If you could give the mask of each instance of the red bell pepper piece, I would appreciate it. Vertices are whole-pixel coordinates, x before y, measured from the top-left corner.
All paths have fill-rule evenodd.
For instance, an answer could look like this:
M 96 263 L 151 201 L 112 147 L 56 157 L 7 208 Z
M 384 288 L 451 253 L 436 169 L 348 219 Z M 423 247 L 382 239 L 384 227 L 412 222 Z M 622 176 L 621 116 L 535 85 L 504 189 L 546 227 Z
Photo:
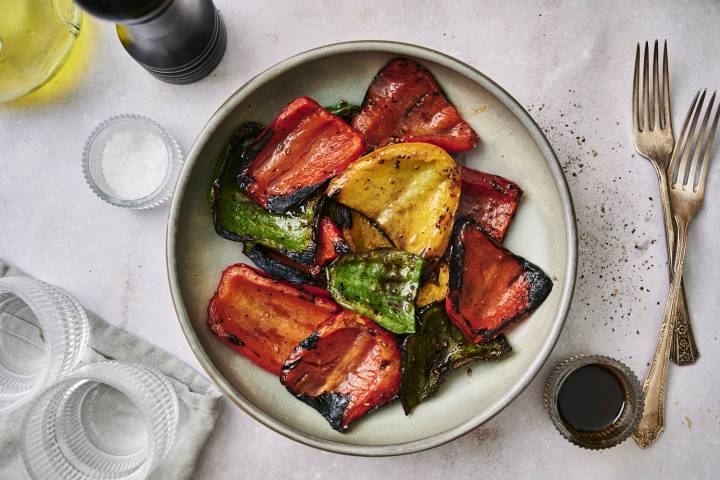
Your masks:
M 329 299 L 300 290 L 285 282 L 274 280 L 259 270 L 244 264 L 231 265 L 224 271 L 219 285 L 208 307 L 208 323 L 211 331 L 239 352 L 263 368 L 279 376 L 281 368 L 288 356 L 299 342 L 308 337 L 320 325 L 342 309 Z
M 478 137 L 474 130 L 462 118 L 457 110 L 447 99 L 430 71 L 414 61 L 400 58 L 392 60 L 380 70 L 368 88 L 360 113 L 353 119 L 353 126 L 362 133 L 368 147 L 377 148 L 391 143 L 408 142 L 421 142 L 430 143 L 440 147 L 451 153 L 471 150 L 477 145 Z
M 320 222 L 319 229 L 319 238 L 318 245 L 315 256 L 315 265 L 321 267 L 329 263 L 340 255 L 350 251 L 349 245 L 346 242 L 342 233 L 335 223 L 328 217 L 323 217 Z
M 468 215 L 478 224 L 498 243 L 502 243 L 511 222 L 517 209 L 522 191 L 518 185 L 511 181 L 502 177 L 478 171 L 462 166 L 461 171 L 461 193 L 459 206 L 455 218 L 461 218 Z
M 482 228 L 469 218 L 465 218 L 456 224 L 450 251 L 450 292 L 446 300 L 445 307 L 449 317 L 471 342 L 482 343 L 494 338 L 505 330 L 513 323 L 526 317 L 544 301 L 552 289 L 552 282 L 540 268 L 494 243 L 484 232 Z
M 313 296 L 317 297 L 326 298 L 332 300 L 332 296 L 328 290 L 322 287 L 316 285 L 308 284 L 300 284 L 296 286 L 301 290 Z
M 350 424 L 371 410 L 394 399 L 399 392 L 400 380 L 400 353 L 393 337 L 372 321 L 354 312 L 343 311 L 321 325 L 316 332 L 300 343 L 290 356 L 282 369 L 281 381 L 292 394 L 317 409 L 337 431 L 346 431 Z
M 325 181 L 343 171 L 349 164 L 360 156 L 366 149 L 361 135 L 339 117 L 328 112 L 309 97 L 300 97 L 289 103 L 260 136 L 256 141 L 265 144 L 250 162 L 245 172 L 239 175 L 240 186 L 259 204 L 272 212 L 282 212 L 305 199 Z

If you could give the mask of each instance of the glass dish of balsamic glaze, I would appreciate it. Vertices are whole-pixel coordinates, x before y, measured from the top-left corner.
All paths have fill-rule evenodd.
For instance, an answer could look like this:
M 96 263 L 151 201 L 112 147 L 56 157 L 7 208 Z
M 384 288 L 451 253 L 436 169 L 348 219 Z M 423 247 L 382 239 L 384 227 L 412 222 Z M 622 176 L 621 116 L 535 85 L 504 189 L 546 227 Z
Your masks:
M 634 430 L 642 415 L 643 399 L 640 382 L 631 370 L 621 362 L 608 357 L 584 354 L 569 358 L 558 365 L 553 372 L 546 386 L 545 397 L 545 406 L 556 428 L 569 441 L 579 446 L 590 449 L 601 449 L 613 447 L 628 438 Z

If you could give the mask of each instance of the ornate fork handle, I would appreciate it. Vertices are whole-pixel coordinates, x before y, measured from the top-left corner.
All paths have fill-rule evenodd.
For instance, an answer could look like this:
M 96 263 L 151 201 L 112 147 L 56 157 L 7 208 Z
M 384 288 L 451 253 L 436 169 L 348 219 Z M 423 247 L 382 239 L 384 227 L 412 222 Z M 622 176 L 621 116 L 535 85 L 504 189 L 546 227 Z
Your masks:
M 670 359 L 679 366 L 691 365 L 695 363 L 699 355 L 691 326 L 685 297 L 684 286 L 681 281 L 680 296 L 675 309 L 675 319 Z M 675 234 L 670 206 L 670 201 L 668 189 L 667 175 L 664 166 L 668 162 L 652 162 L 656 168 L 660 186 L 661 200 L 665 229 L 668 260 L 668 267 L 672 275 L 675 252 Z
M 676 216 L 678 241 L 669 295 L 664 314 L 660 335 L 643 388 L 645 394 L 643 415 L 633 436 L 639 445 L 644 449 L 656 440 L 664 428 L 664 421 L 666 389 L 669 362 L 675 319 L 674 313 L 680 296 L 687 235 L 687 221 L 679 221 Z

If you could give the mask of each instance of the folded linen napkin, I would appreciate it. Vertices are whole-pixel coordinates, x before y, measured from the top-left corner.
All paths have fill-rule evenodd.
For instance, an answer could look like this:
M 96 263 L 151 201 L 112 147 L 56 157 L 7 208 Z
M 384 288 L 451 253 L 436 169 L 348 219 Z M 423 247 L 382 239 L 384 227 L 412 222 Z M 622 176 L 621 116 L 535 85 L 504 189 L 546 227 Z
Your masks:
M 179 404 L 178 432 L 173 446 L 164 461 L 148 478 L 154 480 L 181 480 L 190 479 L 203 446 L 213 429 L 218 415 L 221 394 L 215 386 L 180 360 L 142 340 L 112 326 L 91 312 L 87 312 L 90 326 L 89 347 L 80 365 L 108 359 L 114 359 L 147 364 L 159 369 L 169 378 L 177 393 Z M 0 479 L 24 480 L 29 479 L 19 450 L 19 435 L 22 422 L 28 407 L 24 406 L 17 410 L 0 415 Z M 0 277 L 25 275 L 23 272 L 0 261 Z

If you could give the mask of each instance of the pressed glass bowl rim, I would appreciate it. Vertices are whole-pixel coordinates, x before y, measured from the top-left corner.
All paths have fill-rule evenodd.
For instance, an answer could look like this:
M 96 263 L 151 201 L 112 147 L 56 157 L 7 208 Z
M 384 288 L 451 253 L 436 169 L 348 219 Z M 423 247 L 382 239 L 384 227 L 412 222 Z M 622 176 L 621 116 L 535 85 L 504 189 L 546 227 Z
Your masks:
M 85 143 L 82 156 L 82 166 L 84 178 L 92 191 L 102 200 L 114 206 L 141 210 L 154 208 L 166 202 L 172 195 L 180 171 L 183 163 L 183 156 L 181 148 L 173 136 L 168 133 L 162 126 L 150 118 L 137 114 L 121 114 L 106 119 L 94 128 Z M 102 189 L 92 173 L 92 164 L 96 161 L 102 162 L 103 152 L 95 152 L 94 147 L 99 138 L 110 130 L 115 129 L 119 130 L 130 123 L 148 128 L 162 140 L 168 152 L 167 170 L 163 182 L 152 192 L 148 195 L 139 199 L 127 200 L 118 198 L 109 192 Z

